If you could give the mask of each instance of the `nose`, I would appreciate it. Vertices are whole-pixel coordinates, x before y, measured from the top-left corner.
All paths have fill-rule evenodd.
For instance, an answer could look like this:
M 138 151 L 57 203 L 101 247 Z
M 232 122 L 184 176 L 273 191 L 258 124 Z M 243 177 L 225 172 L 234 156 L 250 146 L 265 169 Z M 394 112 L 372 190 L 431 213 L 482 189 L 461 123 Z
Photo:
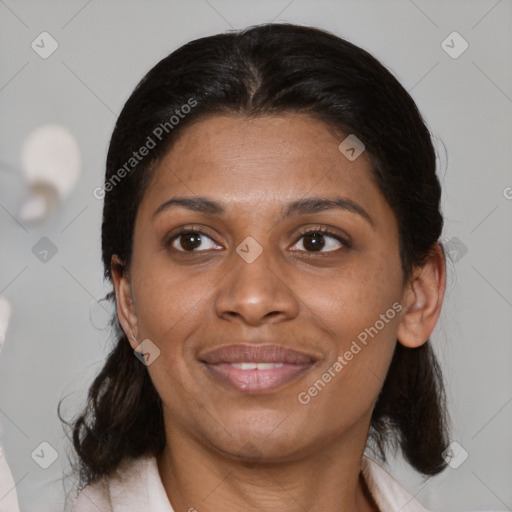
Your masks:
M 231 271 L 220 281 L 221 287 L 216 296 L 216 312 L 219 317 L 228 320 L 236 320 L 252 326 L 289 320 L 297 316 L 299 309 L 299 302 L 287 275 L 283 270 L 285 262 L 272 261 L 271 250 L 264 250 L 257 259 L 249 263 L 234 251 L 231 257 L 233 261 Z

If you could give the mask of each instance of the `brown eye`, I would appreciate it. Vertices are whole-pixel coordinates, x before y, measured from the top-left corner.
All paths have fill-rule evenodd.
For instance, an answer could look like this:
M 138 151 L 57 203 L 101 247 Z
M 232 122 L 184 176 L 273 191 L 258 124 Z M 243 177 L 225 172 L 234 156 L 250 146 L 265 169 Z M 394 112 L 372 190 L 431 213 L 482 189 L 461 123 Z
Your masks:
M 201 239 L 201 235 L 196 233 L 191 233 L 185 234 L 180 235 L 179 240 L 180 245 L 186 250 L 193 250 L 199 247 L 202 243 Z
M 333 252 L 343 247 L 349 248 L 348 242 L 339 236 L 327 230 L 319 229 L 314 229 L 301 234 L 299 241 L 302 239 L 302 244 L 304 249 L 298 249 L 300 250 L 304 250 L 308 252 Z M 322 249 L 326 248 L 326 250 Z
M 175 249 L 181 252 L 199 252 L 217 247 L 213 240 L 205 234 L 199 231 L 198 230 L 187 230 L 183 230 L 169 239 L 166 245 L 171 246 Z M 195 250 L 199 248 L 202 250 Z
M 319 251 L 325 246 L 325 242 L 324 235 L 320 233 L 313 233 L 303 236 L 303 246 L 308 250 Z

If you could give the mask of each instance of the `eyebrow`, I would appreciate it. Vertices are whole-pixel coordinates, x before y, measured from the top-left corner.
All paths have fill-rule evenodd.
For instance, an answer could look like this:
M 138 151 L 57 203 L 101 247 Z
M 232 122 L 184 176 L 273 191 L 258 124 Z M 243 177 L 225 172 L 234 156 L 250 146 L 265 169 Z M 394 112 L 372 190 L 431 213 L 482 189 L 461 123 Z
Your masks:
M 330 198 L 320 197 L 309 197 L 296 200 L 284 206 L 281 211 L 281 219 L 299 215 L 305 215 L 322 211 L 336 209 L 341 209 L 358 215 L 365 219 L 372 227 L 375 227 L 374 221 L 365 209 L 357 203 L 347 198 L 341 197 Z M 175 197 L 164 202 L 156 209 L 152 216 L 152 220 L 160 213 L 173 207 L 181 207 L 204 214 L 222 216 L 227 212 L 222 204 L 204 197 Z

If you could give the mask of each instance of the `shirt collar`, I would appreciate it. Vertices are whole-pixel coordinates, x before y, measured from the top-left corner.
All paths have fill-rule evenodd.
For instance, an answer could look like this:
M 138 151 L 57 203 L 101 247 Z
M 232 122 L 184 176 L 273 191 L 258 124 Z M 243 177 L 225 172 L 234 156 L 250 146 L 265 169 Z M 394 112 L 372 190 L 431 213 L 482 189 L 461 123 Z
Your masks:
M 152 510 L 160 512 L 174 512 L 168 498 L 159 473 L 156 456 L 147 456 L 136 459 L 126 459 L 118 469 L 114 478 L 109 479 L 108 488 L 108 499 L 112 512 L 140 512 L 140 510 L 148 510 L 147 506 L 150 505 Z M 429 512 L 412 496 L 383 468 L 373 460 L 364 455 L 361 462 L 361 471 L 370 492 L 381 512 Z M 102 497 L 105 491 L 100 491 Z M 98 486 L 93 486 L 98 491 Z
M 373 460 L 364 455 L 361 464 L 361 470 L 370 492 L 381 512 L 429 512 L 411 495 L 383 468 Z

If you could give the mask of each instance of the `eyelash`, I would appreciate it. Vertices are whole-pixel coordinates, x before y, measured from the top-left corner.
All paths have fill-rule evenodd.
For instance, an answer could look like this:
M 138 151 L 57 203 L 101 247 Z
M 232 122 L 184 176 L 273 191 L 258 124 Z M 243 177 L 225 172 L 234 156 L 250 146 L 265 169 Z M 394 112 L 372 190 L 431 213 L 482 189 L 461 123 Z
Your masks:
M 300 239 L 309 234 L 319 234 L 326 235 L 335 239 L 343 245 L 345 249 L 351 249 L 351 243 L 346 239 L 326 228 L 318 226 L 320 227 L 309 228 L 302 230 L 293 245 L 295 245 Z M 191 227 L 186 227 L 181 229 L 170 237 L 165 240 L 164 245 L 166 248 L 170 248 L 175 240 L 181 236 L 187 234 L 194 234 L 203 235 L 213 240 L 209 235 L 197 228 Z M 328 254 L 335 253 L 341 249 L 337 249 L 330 251 L 309 251 L 299 250 L 293 252 L 305 252 L 311 254 L 319 253 L 320 254 Z M 187 251 L 178 249 L 177 252 L 187 253 L 204 252 L 202 251 Z

